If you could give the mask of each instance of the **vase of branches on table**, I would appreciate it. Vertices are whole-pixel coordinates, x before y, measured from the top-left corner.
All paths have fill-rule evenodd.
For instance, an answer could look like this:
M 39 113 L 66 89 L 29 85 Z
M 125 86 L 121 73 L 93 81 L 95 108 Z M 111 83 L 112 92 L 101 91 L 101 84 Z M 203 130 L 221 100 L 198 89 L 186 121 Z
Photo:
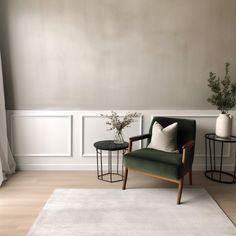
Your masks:
M 118 115 L 118 113 L 112 110 L 110 115 L 107 115 L 101 114 L 101 116 L 109 119 L 110 120 L 105 123 L 111 127 L 107 129 L 110 130 L 114 130 L 115 132 L 114 139 L 114 143 L 119 144 L 125 143 L 124 142 L 123 134 L 123 130 L 125 127 L 129 127 L 131 124 L 132 123 L 136 121 L 136 118 L 140 116 L 140 114 L 136 112 L 133 113 L 129 112 L 125 114 L 127 115 L 122 116 Z
M 212 93 L 208 100 L 211 104 L 216 106 L 219 111 L 221 111 L 216 121 L 216 128 L 215 132 L 218 137 L 225 138 L 229 137 L 231 135 L 232 127 L 232 116 L 227 112 L 230 110 L 236 105 L 236 82 L 232 83 L 230 78 L 229 69 L 230 63 L 226 61 L 225 66 L 225 75 L 223 79 L 222 80 L 219 76 L 217 77 L 215 73 L 211 72 L 209 73 L 208 86 L 211 90 Z

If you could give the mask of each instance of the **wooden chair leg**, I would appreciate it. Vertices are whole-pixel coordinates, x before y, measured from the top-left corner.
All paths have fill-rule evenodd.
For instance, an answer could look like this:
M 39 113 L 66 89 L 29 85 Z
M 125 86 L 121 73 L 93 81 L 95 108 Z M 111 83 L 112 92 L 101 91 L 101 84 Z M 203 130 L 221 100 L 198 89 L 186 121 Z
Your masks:
M 123 186 L 122 189 L 125 190 L 126 188 L 127 179 L 128 175 L 128 168 L 125 168 L 125 173 L 123 182 Z
M 189 184 L 192 185 L 192 170 L 190 170 L 189 173 Z
M 181 200 L 183 185 L 183 178 L 182 178 L 179 183 L 178 188 L 177 203 L 178 204 L 182 203 L 181 202 Z

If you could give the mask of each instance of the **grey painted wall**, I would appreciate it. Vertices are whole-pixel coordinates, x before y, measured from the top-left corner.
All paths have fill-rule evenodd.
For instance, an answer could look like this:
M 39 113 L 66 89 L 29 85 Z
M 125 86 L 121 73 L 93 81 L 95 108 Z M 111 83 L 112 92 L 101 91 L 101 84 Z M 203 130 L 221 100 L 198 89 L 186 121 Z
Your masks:
M 229 60 L 232 64 L 231 69 L 232 78 L 236 78 L 236 0 L 230 0 L 0 0 L 0 48 L 2 52 L 7 108 L 12 109 L 68 109 L 195 109 L 205 109 L 214 108 L 205 101 L 208 95 L 207 80 L 209 71 L 219 72 L 222 76 L 224 69 L 224 63 Z

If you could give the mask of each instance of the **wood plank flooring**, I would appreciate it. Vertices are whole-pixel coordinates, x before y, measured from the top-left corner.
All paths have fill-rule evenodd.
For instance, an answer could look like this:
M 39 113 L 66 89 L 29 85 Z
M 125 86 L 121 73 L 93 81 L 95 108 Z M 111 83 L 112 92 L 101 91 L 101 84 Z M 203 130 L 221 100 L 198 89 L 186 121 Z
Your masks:
M 97 180 L 95 171 L 21 171 L 12 176 L 0 189 L 0 236 L 22 236 L 26 234 L 49 197 L 53 190 L 57 188 L 122 188 L 122 182 L 113 183 L 109 183 Z M 193 187 L 205 187 L 232 221 L 236 224 L 236 184 L 230 185 L 216 183 L 205 178 L 203 172 L 193 172 Z M 127 188 L 155 188 L 176 187 L 176 185 L 153 178 L 130 172 L 127 184 Z M 188 178 L 186 178 L 186 187 L 188 184 Z M 169 204 L 176 204 L 174 202 Z

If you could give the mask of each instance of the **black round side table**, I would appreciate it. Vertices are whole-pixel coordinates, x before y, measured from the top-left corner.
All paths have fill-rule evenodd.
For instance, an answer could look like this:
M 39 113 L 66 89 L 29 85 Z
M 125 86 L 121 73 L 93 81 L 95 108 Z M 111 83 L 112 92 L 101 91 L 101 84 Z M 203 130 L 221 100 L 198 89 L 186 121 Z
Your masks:
M 231 136 L 228 138 L 221 138 L 217 136 L 213 133 L 207 133 L 209 134 L 205 134 L 205 165 L 206 169 L 205 171 L 205 175 L 207 178 L 216 182 L 230 184 L 236 183 L 236 152 L 235 155 L 235 160 L 234 167 L 232 171 L 233 172 L 227 172 L 223 170 L 224 149 L 224 145 L 227 144 L 232 145 L 236 143 L 236 136 Z M 217 158 L 216 153 L 216 146 L 220 146 L 220 154 L 219 158 Z
M 94 143 L 94 147 L 96 148 L 97 166 L 97 178 L 104 181 L 112 183 L 112 182 L 116 182 L 124 180 L 123 179 L 123 157 L 128 148 L 128 144 L 129 143 L 125 142 L 121 144 L 116 144 L 115 145 L 114 140 L 106 140 L 102 141 L 99 141 Z M 108 152 L 107 163 L 107 171 L 106 169 L 104 173 L 103 158 L 103 151 L 107 151 Z M 113 160 L 112 152 L 116 152 L 116 154 L 114 160 Z M 108 179 L 107 179 L 103 177 L 108 176 Z M 114 180 L 113 176 L 116 177 Z M 120 156 L 120 152 L 121 150 L 121 154 Z

